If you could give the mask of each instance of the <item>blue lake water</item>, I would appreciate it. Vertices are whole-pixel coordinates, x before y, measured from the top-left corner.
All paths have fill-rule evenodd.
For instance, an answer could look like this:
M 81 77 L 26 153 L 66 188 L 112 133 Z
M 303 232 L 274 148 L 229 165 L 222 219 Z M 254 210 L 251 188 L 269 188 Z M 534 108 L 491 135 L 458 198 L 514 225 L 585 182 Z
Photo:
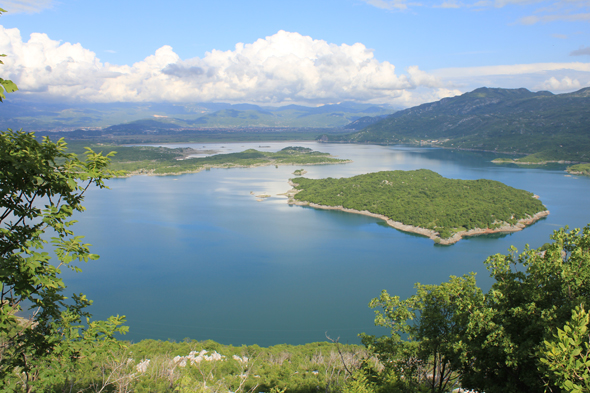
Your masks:
M 383 170 L 431 169 L 446 177 L 465 179 L 491 179 L 536 193 L 551 212 L 549 217 L 520 232 L 507 235 L 468 238 L 452 246 L 435 246 L 432 240 L 393 229 L 376 219 L 364 216 L 288 205 L 284 196 L 276 196 L 290 189 L 287 182 L 296 167 L 290 166 L 224 169 L 214 169 L 194 174 L 158 177 L 139 176 L 108 181 L 111 190 L 89 190 L 85 202 L 87 211 L 77 217 L 76 233 L 85 235 L 92 248 L 102 258 L 82 266 L 83 274 L 63 272 L 69 292 L 83 292 L 95 301 L 91 311 L 97 319 L 116 314 L 126 315 L 130 332 L 125 338 L 136 341 L 146 338 L 181 340 L 186 337 L 199 340 L 211 339 L 226 344 L 257 344 L 264 346 L 282 343 L 298 344 L 325 340 L 325 332 L 343 342 L 358 342 L 357 333 L 386 334 L 386 330 L 373 327 L 374 314 L 366 304 L 383 290 L 405 297 L 412 295 L 414 283 L 437 284 L 455 275 L 477 272 L 478 284 L 486 290 L 492 284 L 482 262 L 491 254 L 506 253 L 511 244 L 522 250 L 526 243 L 536 248 L 548 241 L 550 234 L 561 226 L 582 227 L 590 222 L 590 177 L 565 176 L 564 165 L 541 169 L 491 164 L 494 154 L 396 146 L 321 144 L 312 142 L 181 145 L 229 152 L 254 148 L 273 152 L 289 145 L 305 146 L 355 161 L 349 164 L 305 167 L 309 178 L 344 177 Z M 259 203 L 251 192 L 271 194 L 271 198 Z

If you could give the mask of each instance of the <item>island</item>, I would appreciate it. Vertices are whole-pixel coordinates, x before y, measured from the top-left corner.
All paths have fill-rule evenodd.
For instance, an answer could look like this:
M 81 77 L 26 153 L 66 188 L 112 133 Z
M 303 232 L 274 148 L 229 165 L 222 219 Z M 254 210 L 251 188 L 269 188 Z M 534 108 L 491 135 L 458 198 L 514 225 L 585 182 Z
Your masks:
M 191 157 L 192 149 L 169 149 L 158 147 L 136 147 L 123 149 L 123 154 L 117 154 L 112 158 L 110 169 L 118 171 L 122 177 L 137 175 L 175 175 L 189 173 L 195 173 L 213 168 L 255 167 L 260 166 L 274 165 L 277 167 L 281 165 L 305 165 L 338 164 L 353 162 L 349 160 L 336 158 L 327 153 L 315 151 L 309 148 L 297 146 L 289 146 L 277 152 L 263 152 L 253 149 L 249 149 L 239 153 L 218 154 L 202 157 Z M 117 147 L 111 147 L 112 150 L 117 151 Z
M 390 226 L 403 231 L 415 233 L 429 237 L 437 243 L 447 245 L 455 243 L 464 237 L 503 232 L 513 232 L 522 230 L 550 213 L 536 195 L 527 191 L 513 188 L 497 181 L 483 179 L 475 180 L 448 179 L 430 170 L 421 169 L 410 171 L 385 171 L 360 175 L 349 178 L 310 179 L 301 177 L 290 179 L 289 182 L 293 189 L 287 192 L 288 203 L 322 209 L 332 209 L 375 217 L 385 220 Z

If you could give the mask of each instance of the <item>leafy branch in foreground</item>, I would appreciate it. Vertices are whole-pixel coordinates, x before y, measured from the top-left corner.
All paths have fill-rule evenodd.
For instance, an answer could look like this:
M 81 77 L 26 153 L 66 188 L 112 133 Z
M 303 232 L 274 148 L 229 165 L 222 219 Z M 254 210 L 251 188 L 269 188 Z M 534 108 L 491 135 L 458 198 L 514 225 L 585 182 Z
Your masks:
M 105 180 L 117 174 L 108 169 L 109 157 L 88 149 L 84 161 L 66 151 L 66 143 L 62 140 L 51 142 L 47 137 L 41 142 L 36 140 L 34 134 L 10 130 L 0 133 L 0 386 L 6 391 L 43 391 L 44 387 L 67 381 L 69 370 L 76 367 L 76 360 L 93 355 L 97 347 L 117 345 L 112 335 L 126 332 L 127 328 L 122 326 L 125 317 L 112 317 L 105 321 L 91 321 L 89 313 L 84 309 L 92 303 L 82 293 L 68 298 L 62 294 L 66 286 L 59 274 L 64 267 L 80 272 L 79 262 L 98 259 L 97 255 L 90 253 L 89 244 L 83 243 L 83 236 L 76 236 L 71 228 L 76 221 L 72 219 L 73 213 L 85 211 L 82 203 L 85 192 L 91 185 L 106 189 Z M 43 250 L 50 242 L 58 261 L 52 264 L 50 253 Z M 28 320 L 16 315 L 29 309 Z M 55 235 L 48 239 L 47 232 Z
M 588 332 L 589 317 L 587 311 L 590 299 L 590 224 L 584 228 L 567 232 L 567 228 L 555 231 L 551 238 L 553 242 L 539 249 L 526 248 L 520 255 L 513 246 L 507 255 L 497 254 L 488 258 L 485 263 L 495 283 L 485 295 L 475 284 L 475 276 L 451 277 L 449 282 L 438 285 L 416 285 L 417 293 L 404 301 L 385 292 L 370 302 L 370 307 L 382 309 L 376 312 L 375 325 L 390 327 L 391 335 L 378 338 L 364 335 L 363 341 L 399 379 L 406 391 L 416 391 L 426 386 L 429 391 L 441 393 L 450 390 L 455 382 L 463 388 L 488 393 L 521 392 L 588 392 L 590 387 L 590 348 Z

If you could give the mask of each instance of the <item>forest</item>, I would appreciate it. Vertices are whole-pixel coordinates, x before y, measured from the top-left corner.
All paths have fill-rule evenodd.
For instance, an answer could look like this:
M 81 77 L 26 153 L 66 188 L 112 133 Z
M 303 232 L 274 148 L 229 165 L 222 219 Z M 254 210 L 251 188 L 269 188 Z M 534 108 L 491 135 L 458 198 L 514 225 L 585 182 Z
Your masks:
M 430 170 L 422 169 L 411 171 L 385 171 L 338 179 L 330 178 L 322 179 L 294 178 L 295 188 L 300 191 L 294 196 L 295 200 L 330 206 L 336 206 L 383 215 L 396 222 L 437 231 L 442 239 L 450 237 L 456 232 L 478 228 L 497 228 L 506 224 L 515 224 L 518 220 L 530 217 L 539 212 L 546 210 L 545 206 L 529 192 L 513 188 L 496 181 L 482 179 L 476 180 L 448 179 Z

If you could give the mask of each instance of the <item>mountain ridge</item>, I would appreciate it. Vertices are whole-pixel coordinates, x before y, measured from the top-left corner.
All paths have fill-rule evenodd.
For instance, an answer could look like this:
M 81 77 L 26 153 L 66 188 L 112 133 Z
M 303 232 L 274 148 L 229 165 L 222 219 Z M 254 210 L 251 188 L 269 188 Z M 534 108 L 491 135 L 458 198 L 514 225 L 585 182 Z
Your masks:
M 342 142 L 388 144 L 404 143 L 428 145 L 452 148 L 504 152 L 533 155 L 532 160 L 549 161 L 567 159 L 577 161 L 590 161 L 590 88 L 585 88 L 572 93 L 556 94 L 546 91 L 532 92 L 526 89 L 507 89 L 482 87 L 459 96 L 451 97 L 399 111 L 356 132 L 343 135 L 322 135 L 318 140 L 325 142 Z

